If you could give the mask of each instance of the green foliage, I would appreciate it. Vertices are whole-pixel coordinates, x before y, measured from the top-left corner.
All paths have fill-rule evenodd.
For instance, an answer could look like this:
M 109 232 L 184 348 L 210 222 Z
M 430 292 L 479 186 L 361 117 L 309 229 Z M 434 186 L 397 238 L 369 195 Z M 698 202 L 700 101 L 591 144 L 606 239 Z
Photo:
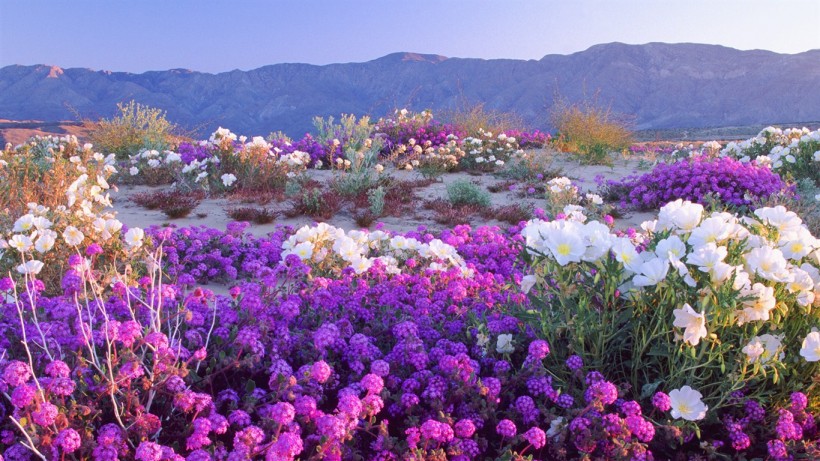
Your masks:
M 481 189 L 477 184 L 464 180 L 457 180 L 447 185 L 447 193 L 449 202 L 454 206 L 473 205 L 485 208 L 491 206 L 491 197 L 489 192 Z
M 367 195 L 368 197 L 369 209 L 373 216 L 377 217 L 382 215 L 384 209 L 386 192 L 382 186 L 376 187 L 378 188 L 368 190 Z
M 589 164 L 611 164 L 610 152 L 623 150 L 629 147 L 632 142 L 633 135 L 627 117 L 613 113 L 610 108 L 604 108 L 597 101 L 597 97 L 579 102 L 573 103 L 559 97 L 553 107 L 550 114 L 551 123 L 558 131 L 560 135 L 558 145 L 564 150 L 576 152 L 581 156 L 582 162 Z
M 125 159 L 144 150 L 152 150 L 162 151 L 171 147 L 177 127 L 166 119 L 166 113 L 159 109 L 137 103 L 133 100 L 125 104 L 117 103 L 118 114 L 110 119 L 103 119 L 98 122 L 96 128 L 90 135 L 91 141 L 98 150 L 107 153 L 115 153 L 119 159 Z

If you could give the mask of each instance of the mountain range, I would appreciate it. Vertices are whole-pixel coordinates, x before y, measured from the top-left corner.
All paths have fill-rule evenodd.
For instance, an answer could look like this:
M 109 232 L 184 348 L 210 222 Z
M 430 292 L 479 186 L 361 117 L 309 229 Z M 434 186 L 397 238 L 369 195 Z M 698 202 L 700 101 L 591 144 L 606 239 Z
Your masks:
M 252 70 L 211 74 L 182 69 L 146 72 L 141 74 L 39 65 L 30 66 L 14 65 L 0 68 L 0 119 L 61 121 L 114 116 L 117 103 L 131 100 L 167 111 L 168 119 L 202 136 L 221 125 L 241 134 L 262 135 L 281 130 L 294 137 L 311 130 L 313 117 L 349 113 L 379 117 L 399 108 L 445 110 L 482 102 L 486 109 L 515 112 L 532 128 L 549 129 L 548 114 L 557 97 L 570 101 L 593 98 L 617 112 L 631 116 L 637 129 L 689 128 L 809 121 L 820 121 L 820 49 L 791 55 L 759 50 L 743 51 L 716 45 L 651 43 L 637 46 L 611 42 L 569 55 L 548 55 L 539 60 L 447 58 L 443 56 L 412 53 L 394 53 L 368 62 L 323 65 L 275 64 Z

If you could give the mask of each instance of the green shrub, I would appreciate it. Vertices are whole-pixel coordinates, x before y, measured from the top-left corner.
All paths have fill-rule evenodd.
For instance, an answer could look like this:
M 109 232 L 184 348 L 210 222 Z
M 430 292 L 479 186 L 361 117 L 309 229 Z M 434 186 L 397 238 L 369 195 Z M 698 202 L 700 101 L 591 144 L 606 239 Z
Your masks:
M 452 183 L 448 184 L 447 188 L 448 200 L 454 206 L 475 205 L 483 208 L 491 206 L 491 197 L 488 191 L 482 190 L 474 183 L 464 180 L 459 180 Z
M 112 118 L 100 120 L 90 136 L 92 142 L 98 150 L 107 153 L 115 153 L 119 159 L 127 159 L 130 155 L 134 155 L 143 150 L 153 150 L 162 151 L 171 147 L 176 136 L 177 126 L 167 120 L 165 112 L 159 109 L 137 103 L 133 100 L 125 104 L 117 103 L 118 114 Z
M 582 156 L 582 162 L 590 164 L 603 164 L 610 163 L 609 153 L 613 151 L 620 151 L 629 147 L 632 142 L 632 134 L 627 117 L 612 112 L 610 108 L 600 107 L 596 98 L 579 102 L 571 103 L 563 99 L 558 99 L 551 111 L 550 115 L 551 123 L 559 131 L 559 146 L 564 150 L 575 152 Z

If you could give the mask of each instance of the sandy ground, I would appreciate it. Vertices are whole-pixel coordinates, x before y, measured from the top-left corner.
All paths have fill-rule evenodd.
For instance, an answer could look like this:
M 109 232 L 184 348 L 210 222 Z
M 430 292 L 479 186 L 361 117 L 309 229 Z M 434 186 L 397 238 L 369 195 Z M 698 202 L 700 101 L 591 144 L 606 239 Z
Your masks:
M 174 224 L 180 227 L 201 225 L 224 230 L 231 219 L 225 210 L 244 204 L 226 198 L 206 199 L 186 218 L 170 219 L 159 210 L 148 210 L 139 206 L 128 198 L 133 194 L 155 189 L 145 186 L 120 186 L 118 191 L 111 193 L 119 219 L 129 226 L 146 227 L 157 224 Z M 446 197 L 447 184 L 460 180 L 468 180 L 476 183 L 484 189 L 491 185 L 504 182 L 504 178 L 490 174 L 475 175 L 461 172 L 446 174 L 437 182 L 415 191 L 419 205 L 411 215 L 399 217 L 386 216 L 378 219 L 385 229 L 398 232 L 405 232 L 425 225 L 428 229 L 440 229 L 445 227 L 434 222 L 432 212 L 423 208 L 422 201 Z M 542 152 L 538 155 L 549 155 L 551 160 L 550 166 L 552 170 L 559 169 L 585 192 L 596 192 L 595 176 L 600 175 L 607 179 L 620 179 L 626 176 L 642 173 L 646 171 L 639 169 L 640 159 L 615 156 L 611 166 L 599 165 L 583 165 L 568 155 Z M 491 194 L 493 207 L 520 203 L 529 203 L 536 207 L 544 207 L 546 202 L 540 193 L 531 198 L 522 198 L 515 192 L 505 190 Z M 282 216 L 272 223 L 264 225 L 252 224 L 248 230 L 256 235 L 263 235 L 274 230 L 277 225 L 289 225 L 299 227 L 316 222 L 313 218 L 304 216 L 288 218 Z M 654 213 L 631 213 L 615 222 L 616 228 L 638 227 L 642 221 L 654 218 Z M 349 230 L 359 228 L 350 212 L 343 210 L 327 221 L 329 224 Z M 309 176 L 323 184 L 329 183 L 334 172 L 325 170 L 310 170 Z M 413 180 L 422 178 L 417 172 L 391 170 L 390 175 L 399 180 Z M 509 224 L 474 216 L 470 224 L 475 227 L 483 225 L 494 225 L 504 228 Z M 290 208 L 287 200 L 279 203 L 272 202 L 265 206 L 281 211 Z

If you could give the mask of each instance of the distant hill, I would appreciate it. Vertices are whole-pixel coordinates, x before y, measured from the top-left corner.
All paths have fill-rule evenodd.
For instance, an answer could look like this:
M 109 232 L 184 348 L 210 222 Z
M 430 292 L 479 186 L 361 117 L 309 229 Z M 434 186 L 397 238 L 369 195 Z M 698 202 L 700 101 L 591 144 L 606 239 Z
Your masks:
M 131 100 L 167 110 L 169 119 L 203 136 L 220 125 L 242 134 L 262 136 L 279 129 L 295 137 L 311 130 L 311 117 L 345 113 L 383 115 L 402 107 L 439 111 L 482 101 L 488 109 L 517 112 L 533 128 L 547 128 L 547 114 L 556 93 L 572 101 L 598 93 L 598 99 L 618 112 L 633 115 L 637 130 L 747 125 L 820 119 L 820 49 L 792 55 L 756 50 L 747 52 L 715 45 L 649 43 L 644 45 L 601 44 L 571 55 L 548 55 L 539 60 L 467 59 L 399 52 L 369 62 L 324 65 L 278 64 L 251 70 L 211 74 L 179 69 L 138 74 L 49 66 L 8 66 L 0 69 L 0 118 L 16 120 L 77 120 L 77 114 L 90 119 L 112 116 L 117 102 Z

